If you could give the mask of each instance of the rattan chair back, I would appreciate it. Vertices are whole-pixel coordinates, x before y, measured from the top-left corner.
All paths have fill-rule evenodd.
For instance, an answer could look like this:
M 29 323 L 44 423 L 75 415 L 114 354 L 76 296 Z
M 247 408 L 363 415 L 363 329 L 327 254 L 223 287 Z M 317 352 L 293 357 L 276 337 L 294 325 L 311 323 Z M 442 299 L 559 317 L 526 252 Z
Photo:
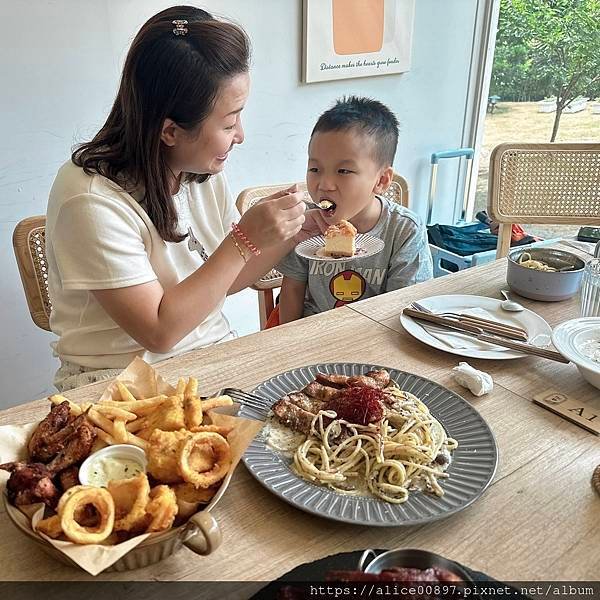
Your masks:
M 572 143 L 518 144 L 500 144 L 493 150 L 490 158 L 488 212 L 491 218 L 500 223 L 497 257 L 506 256 L 510 247 L 512 223 L 553 224 L 600 224 L 600 144 Z
M 45 238 L 45 232 L 46 216 L 35 216 L 24 219 L 17 224 L 13 234 L 13 247 L 31 318 L 38 327 L 50 331 L 49 319 L 52 308 L 48 291 L 48 272 L 46 259 Z

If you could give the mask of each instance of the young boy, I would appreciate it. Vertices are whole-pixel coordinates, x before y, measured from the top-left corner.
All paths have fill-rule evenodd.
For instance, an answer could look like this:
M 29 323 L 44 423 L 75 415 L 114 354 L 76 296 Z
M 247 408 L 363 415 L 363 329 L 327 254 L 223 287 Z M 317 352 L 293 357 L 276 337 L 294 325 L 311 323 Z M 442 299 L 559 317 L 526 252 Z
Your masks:
M 320 212 L 328 226 L 344 219 L 351 222 L 359 233 L 368 233 L 384 241 L 384 249 L 374 256 L 343 261 L 309 261 L 292 252 L 277 266 L 284 276 L 279 303 L 279 322 L 284 323 L 426 280 L 432 278 L 432 261 L 425 228 L 417 215 L 405 208 L 389 201 L 381 196 L 391 184 L 393 176 L 392 166 L 398 141 L 398 123 L 393 113 L 384 104 L 371 99 L 351 96 L 337 101 L 335 105 L 320 116 L 311 135 L 308 151 L 307 188 L 312 199 L 316 204 L 328 199 L 334 207 Z

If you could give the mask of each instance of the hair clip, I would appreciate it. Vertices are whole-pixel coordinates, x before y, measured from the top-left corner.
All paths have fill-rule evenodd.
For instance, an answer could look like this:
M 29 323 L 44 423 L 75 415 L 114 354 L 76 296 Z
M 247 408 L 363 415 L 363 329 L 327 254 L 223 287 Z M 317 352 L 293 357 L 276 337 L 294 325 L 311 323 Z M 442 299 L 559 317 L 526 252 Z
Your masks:
M 189 32 L 186 26 L 189 22 L 186 20 L 173 20 L 172 23 L 176 27 L 172 30 L 175 36 L 185 35 Z

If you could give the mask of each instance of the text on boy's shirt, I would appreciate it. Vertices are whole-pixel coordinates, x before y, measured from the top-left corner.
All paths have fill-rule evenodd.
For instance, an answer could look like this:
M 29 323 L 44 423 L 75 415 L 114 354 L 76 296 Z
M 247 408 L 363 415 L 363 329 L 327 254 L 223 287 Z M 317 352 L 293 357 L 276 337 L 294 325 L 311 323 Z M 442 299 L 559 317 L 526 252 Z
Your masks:
M 327 277 L 340 273 L 346 270 L 346 264 L 343 262 L 330 262 L 310 261 L 309 275 L 317 276 L 320 275 Z M 356 267 L 352 269 L 355 273 L 360 273 L 363 278 L 371 285 L 381 285 L 385 278 L 387 272 L 387 268 L 366 268 Z

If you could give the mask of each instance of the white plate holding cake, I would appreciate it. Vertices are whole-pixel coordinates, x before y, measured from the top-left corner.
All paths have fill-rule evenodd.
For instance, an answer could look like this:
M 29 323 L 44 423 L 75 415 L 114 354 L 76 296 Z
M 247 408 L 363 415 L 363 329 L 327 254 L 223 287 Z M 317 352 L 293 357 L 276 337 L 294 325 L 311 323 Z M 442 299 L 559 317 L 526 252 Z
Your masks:
M 310 238 L 299 244 L 295 250 L 299 256 L 316 261 L 347 261 L 371 256 L 380 252 L 384 246 L 384 242 L 380 239 L 367 234 L 358 234 L 354 226 L 349 221 L 341 221 L 327 229 L 324 235 Z

